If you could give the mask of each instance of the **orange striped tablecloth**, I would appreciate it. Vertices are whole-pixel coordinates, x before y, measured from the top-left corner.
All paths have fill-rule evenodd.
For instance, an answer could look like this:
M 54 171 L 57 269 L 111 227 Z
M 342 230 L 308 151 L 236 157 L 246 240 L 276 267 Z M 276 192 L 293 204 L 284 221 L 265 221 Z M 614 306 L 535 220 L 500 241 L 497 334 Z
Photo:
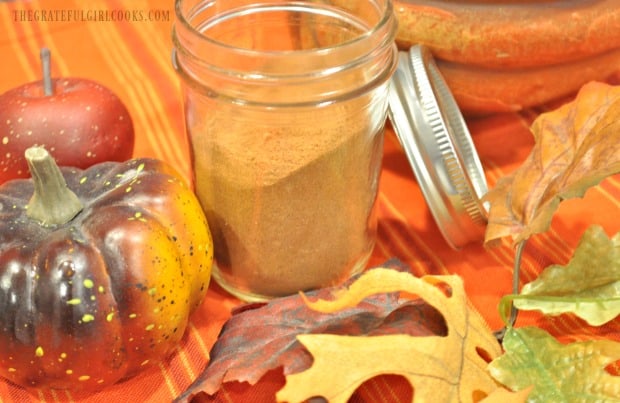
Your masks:
M 189 178 L 190 168 L 184 129 L 179 81 L 170 63 L 171 40 L 170 35 L 174 17 L 173 0 L 93 0 L 88 2 L 88 9 L 105 12 L 138 11 L 146 18 L 121 21 L 75 21 L 66 13 L 71 10 L 84 10 L 86 3 L 76 0 L 33 0 L 29 1 L 0 2 L 0 92 L 40 77 L 39 50 L 43 45 L 51 48 L 53 75 L 88 77 L 99 81 L 116 92 L 127 105 L 133 118 L 137 136 L 135 157 L 155 157 L 167 161 Z M 379 237 L 370 264 L 376 265 L 396 256 L 409 265 L 416 275 L 456 273 L 462 276 L 470 299 L 492 328 L 501 327 L 497 306 L 500 296 L 510 292 L 514 250 L 507 244 L 488 250 L 476 243 L 456 252 L 446 246 L 431 217 L 404 155 L 392 131 L 388 128 L 385 144 L 384 163 L 378 201 Z M 194 316 L 182 344 L 168 360 L 141 375 L 93 395 L 45 390 L 26 391 L 0 379 L 0 402 L 169 402 L 194 380 L 208 361 L 208 353 L 230 311 L 240 303 L 213 284 L 204 303 Z M 601 224 L 610 235 L 620 230 L 620 177 L 614 176 L 588 192 L 584 200 L 571 200 L 563 203 L 549 231 L 533 238 L 527 245 L 523 262 L 522 282 L 531 281 L 542 267 L 552 263 L 566 263 L 583 231 L 593 223 Z M 510 172 L 524 160 L 533 143 L 528 127 L 539 111 L 528 111 L 520 114 L 508 114 L 469 120 L 468 124 L 491 186 L 502 176 Z M 620 337 L 620 322 L 614 322 L 599 329 L 592 329 L 572 317 L 544 318 L 537 315 L 520 315 L 518 325 L 536 324 L 567 340 L 582 337 Z M 240 384 L 226 385 L 212 400 L 231 402 L 269 402 L 284 382 L 283 374 L 273 371 L 254 387 Z M 371 402 L 404 401 L 410 398 L 411 388 L 396 376 L 386 376 L 364 383 L 353 400 Z M 54 10 L 64 10 L 66 14 L 50 14 Z

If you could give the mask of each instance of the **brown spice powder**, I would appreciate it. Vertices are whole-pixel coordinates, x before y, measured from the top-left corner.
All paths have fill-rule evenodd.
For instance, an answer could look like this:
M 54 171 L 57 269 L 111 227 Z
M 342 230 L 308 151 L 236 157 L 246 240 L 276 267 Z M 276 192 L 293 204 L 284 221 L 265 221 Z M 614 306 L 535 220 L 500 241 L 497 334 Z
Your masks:
M 360 104 L 349 109 L 332 105 L 324 108 L 277 117 L 270 115 L 261 120 L 271 123 L 262 127 L 248 127 L 248 121 L 262 121 L 251 117 L 217 112 L 212 121 L 192 126 L 204 134 L 191 136 L 193 153 L 202 157 L 195 159 L 196 192 L 203 205 L 213 234 L 216 265 L 213 276 L 229 291 L 266 297 L 280 296 L 339 282 L 363 268 L 372 250 L 376 229 L 373 206 L 375 201 L 382 148 L 383 121 L 370 123 L 377 117 L 350 113 L 349 110 L 360 111 Z M 368 104 L 368 98 L 354 101 Z

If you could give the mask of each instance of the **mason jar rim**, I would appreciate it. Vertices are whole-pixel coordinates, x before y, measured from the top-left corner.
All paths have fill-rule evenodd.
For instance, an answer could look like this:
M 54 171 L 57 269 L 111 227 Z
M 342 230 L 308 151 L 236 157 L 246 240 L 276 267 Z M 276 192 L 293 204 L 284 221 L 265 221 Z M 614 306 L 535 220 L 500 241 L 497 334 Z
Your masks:
M 229 45 L 201 33 L 201 27 L 229 11 L 236 17 L 241 6 L 236 6 L 226 10 L 213 9 L 205 16 L 205 7 L 214 7 L 219 0 L 176 0 L 176 8 L 182 18 L 173 29 L 172 36 L 173 43 L 172 60 L 175 69 L 187 84 L 209 95 L 227 98 L 232 102 L 248 104 L 266 104 L 264 99 L 258 99 L 264 91 L 288 89 L 285 98 L 271 99 L 274 105 L 287 105 L 292 106 L 328 104 L 359 96 L 386 82 L 397 68 L 397 50 L 395 42 L 397 23 L 392 6 L 392 0 L 360 0 L 360 4 L 370 8 L 359 10 L 342 7 L 334 10 L 336 14 L 328 17 L 349 25 L 337 25 L 339 32 L 352 27 L 355 33 L 349 40 L 335 41 L 334 45 L 313 47 L 307 50 L 265 51 Z M 311 7 L 315 5 L 323 10 L 324 5 L 308 1 L 288 0 L 277 2 L 273 0 L 246 0 L 248 9 L 276 4 Z M 184 5 L 190 9 L 185 17 L 181 9 Z M 244 28 L 240 25 L 234 29 Z M 316 13 L 317 9 L 309 10 Z
M 183 13 L 182 6 L 187 0 L 175 0 L 175 12 L 177 20 L 195 39 L 199 39 L 219 48 L 223 48 L 236 53 L 251 57 L 260 55 L 281 56 L 285 56 L 292 53 L 300 54 L 307 53 L 319 54 L 323 52 L 328 52 L 335 48 L 351 47 L 363 42 L 370 40 L 376 33 L 382 30 L 394 19 L 393 12 L 393 5 L 392 0 L 380 0 L 385 3 L 385 7 L 376 23 L 372 25 L 369 29 L 354 38 L 332 46 L 307 49 L 293 50 L 258 50 L 235 46 L 216 40 L 200 33 L 190 22 L 185 14 Z M 244 7 L 248 10 L 252 10 L 259 6 L 271 6 L 283 4 L 302 6 L 312 2 L 305 0 L 284 1 L 258 1 Z M 202 9 L 220 0 L 205 0 Z M 176 29 L 174 29 L 173 40 L 178 41 L 177 36 Z M 377 0 L 371 0 L 376 4 Z

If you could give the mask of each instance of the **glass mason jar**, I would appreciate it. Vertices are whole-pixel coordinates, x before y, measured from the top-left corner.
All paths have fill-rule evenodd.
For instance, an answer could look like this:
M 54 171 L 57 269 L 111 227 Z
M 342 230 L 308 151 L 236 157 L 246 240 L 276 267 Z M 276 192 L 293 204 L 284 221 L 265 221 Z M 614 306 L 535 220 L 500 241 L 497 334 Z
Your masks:
M 191 152 L 194 188 L 206 214 L 213 235 L 215 259 L 213 278 L 227 291 L 246 301 L 258 301 L 340 283 L 365 267 L 374 246 L 377 226 L 375 208 L 382 155 L 383 131 L 386 119 L 388 86 L 398 60 L 395 42 L 396 23 L 390 0 L 176 0 L 176 25 L 173 31 L 173 63 L 183 83 L 186 127 Z

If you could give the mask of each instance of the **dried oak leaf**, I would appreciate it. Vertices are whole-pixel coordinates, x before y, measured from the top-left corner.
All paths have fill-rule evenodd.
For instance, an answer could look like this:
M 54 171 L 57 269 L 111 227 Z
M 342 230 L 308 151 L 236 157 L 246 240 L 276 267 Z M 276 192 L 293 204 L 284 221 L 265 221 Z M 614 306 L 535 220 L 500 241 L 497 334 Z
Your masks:
M 457 402 L 473 402 L 492 394 L 498 387 L 487 371 L 487 360 L 493 359 L 501 354 L 500 346 L 482 318 L 469 306 L 461 279 L 457 276 L 427 276 L 418 278 L 408 273 L 400 273 L 393 270 L 379 268 L 366 273 L 348 288 L 340 293 L 335 300 L 316 300 L 307 304 L 314 310 L 326 313 L 336 313 L 358 306 L 369 296 L 385 293 L 403 292 L 412 295 L 417 295 L 440 312 L 446 320 L 447 334 L 419 336 L 397 334 L 369 337 L 361 337 L 321 334 L 297 335 L 298 339 L 308 350 L 315 360 L 307 371 L 286 375 L 286 384 L 276 395 L 278 401 L 299 402 L 319 395 L 334 403 L 345 403 L 363 382 L 380 374 L 392 374 L 401 375 L 409 381 L 413 387 L 416 401 Z M 515 395 L 514 401 L 524 401 Z
M 548 229 L 553 215 L 561 201 L 565 199 L 583 196 L 587 189 L 597 184 L 605 178 L 620 171 L 620 87 L 595 82 L 584 85 L 573 101 L 553 111 L 542 114 L 534 121 L 531 130 L 535 138 L 535 145 L 525 162 L 511 174 L 499 180 L 485 198 L 490 204 L 490 208 L 485 240 L 487 244 L 504 237 L 512 237 L 514 244 Z
M 556 315 L 564 313 L 572 313 L 583 319 L 590 325 L 599 326 L 608 322 L 620 315 L 620 232 L 610 239 L 601 226 L 594 225 L 588 228 L 583 235 L 570 262 L 566 265 L 552 265 L 544 269 L 535 280 L 525 285 L 519 295 L 508 295 L 503 297 L 499 307 L 505 316 L 510 307 L 511 303 L 521 310 L 538 310 L 548 315 Z
M 253 386 L 269 371 L 281 367 L 285 375 L 304 370 L 311 365 L 313 359 L 296 338 L 299 334 L 323 333 L 371 336 L 375 335 L 404 334 L 423 336 L 447 334 L 444 317 L 434 308 L 420 299 L 400 298 L 398 292 L 371 296 L 355 306 L 335 314 L 320 313 L 307 307 L 300 295 L 278 298 L 264 304 L 247 304 L 234 311 L 232 317 L 227 321 L 210 353 L 210 363 L 196 380 L 176 401 L 188 402 L 195 396 L 204 393 L 212 395 L 226 382 L 246 382 Z M 309 298 L 332 298 L 341 288 L 326 288 L 306 293 Z M 393 272 L 409 270 L 397 261 L 391 261 L 385 264 Z M 347 284 L 354 281 L 360 276 L 355 276 Z
M 542 329 L 535 327 L 508 328 L 503 343 L 506 353 L 489 364 L 489 370 L 498 381 L 513 390 L 520 390 L 533 387 L 527 400 L 533 402 L 620 402 L 620 378 L 609 373 L 605 368 L 620 359 L 620 343 L 609 340 L 595 340 L 571 343 L 564 345 Z

